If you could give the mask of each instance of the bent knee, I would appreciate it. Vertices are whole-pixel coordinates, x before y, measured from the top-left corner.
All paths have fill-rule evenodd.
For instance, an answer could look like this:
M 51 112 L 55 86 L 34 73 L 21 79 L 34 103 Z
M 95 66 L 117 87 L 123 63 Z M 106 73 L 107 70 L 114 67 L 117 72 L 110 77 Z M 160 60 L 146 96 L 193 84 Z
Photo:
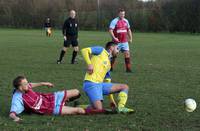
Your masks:
M 74 89 L 74 91 L 76 95 L 80 95 L 80 91 L 78 89 Z
M 78 52 L 79 51 L 79 47 L 77 46 L 78 47 L 74 47 L 74 51 Z
M 129 88 L 130 87 L 126 84 L 124 84 L 122 85 L 124 90 L 128 90 Z
M 68 99 L 70 99 L 70 101 L 71 101 L 80 97 L 81 96 L 79 90 L 75 89 L 70 89 L 72 90 L 68 90 L 67 93 Z
M 80 96 L 80 91 L 77 89 L 73 89 L 72 91 L 73 97 Z
M 77 108 L 77 113 L 80 114 L 85 114 L 85 110 L 82 108 Z
M 129 51 L 125 51 L 124 54 L 124 55 L 126 58 L 130 57 L 130 55 Z
M 67 48 L 65 47 L 63 47 L 62 50 L 66 52 Z

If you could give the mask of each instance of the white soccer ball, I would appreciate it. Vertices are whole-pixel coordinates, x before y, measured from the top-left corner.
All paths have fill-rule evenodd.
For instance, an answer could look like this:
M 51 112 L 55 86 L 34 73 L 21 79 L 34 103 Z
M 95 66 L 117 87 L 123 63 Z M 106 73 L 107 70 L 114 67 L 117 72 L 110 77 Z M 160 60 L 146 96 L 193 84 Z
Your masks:
M 197 105 L 194 99 L 189 98 L 187 99 L 186 99 L 184 103 L 185 107 L 185 110 L 188 112 L 192 112 L 196 109 Z

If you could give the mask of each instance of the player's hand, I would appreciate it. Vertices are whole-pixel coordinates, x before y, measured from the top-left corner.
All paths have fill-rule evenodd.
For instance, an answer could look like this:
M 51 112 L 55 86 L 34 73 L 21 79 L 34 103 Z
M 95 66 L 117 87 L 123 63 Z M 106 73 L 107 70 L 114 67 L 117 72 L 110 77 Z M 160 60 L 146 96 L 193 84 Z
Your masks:
M 129 42 L 132 43 L 132 39 L 129 39 Z
M 64 38 L 65 42 L 67 39 L 67 37 L 65 35 Z
M 44 82 L 43 84 L 44 86 L 53 87 L 54 85 L 52 83 L 48 82 Z
M 19 122 L 23 120 L 22 119 L 18 117 L 15 117 L 13 121 L 15 122 Z
M 115 42 L 119 42 L 119 39 L 115 37 L 113 38 Z
M 94 73 L 93 72 L 93 65 L 91 64 L 89 64 L 87 68 L 87 72 L 90 74 Z

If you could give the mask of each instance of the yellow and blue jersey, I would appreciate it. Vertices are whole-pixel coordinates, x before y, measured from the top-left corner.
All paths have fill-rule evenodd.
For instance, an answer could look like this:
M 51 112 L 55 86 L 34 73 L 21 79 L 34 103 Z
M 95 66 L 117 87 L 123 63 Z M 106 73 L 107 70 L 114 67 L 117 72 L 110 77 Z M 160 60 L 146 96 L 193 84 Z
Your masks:
M 92 74 L 86 73 L 84 80 L 86 81 L 90 81 L 96 83 L 101 83 L 105 80 L 103 79 L 110 79 L 110 71 L 109 73 L 111 66 L 109 56 L 109 52 L 107 51 L 102 47 L 98 46 L 93 46 L 95 47 L 90 47 L 82 49 L 81 51 L 83 56 L 85 60 L 88 65 L 91 64 L 93 65 L 93 72 Z

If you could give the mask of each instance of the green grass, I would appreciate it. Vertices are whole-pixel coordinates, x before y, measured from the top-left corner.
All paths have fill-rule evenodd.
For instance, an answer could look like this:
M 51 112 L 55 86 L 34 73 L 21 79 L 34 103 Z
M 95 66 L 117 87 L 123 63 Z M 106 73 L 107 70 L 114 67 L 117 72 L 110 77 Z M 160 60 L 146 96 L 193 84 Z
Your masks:
M 79 65 L 71 65 L 70 62 L 72 50 L 66 53 L 64 64 L 59 65 L 55 64 L 60 52 L 63 42 L 61 31 L 57 31 L 53 32 L 53 37 L 49 38 L 45 37 L 44 31 L 38 30 L 28 30 L 6 29 L 1 29 L 0 32 L 0 129 L 3 130 L 114 130 L 128 130 L 132 131 L 141 130 L 145 130 L 159 131 L 166 130 L 170 131 L 175 130 L 189 130 L 196 131 L 200 130 L 200 107 L 199 105 L 194 113 L 187 113 L 184 109 L 183 103 L 184 99 L 191 97 L 195 99 L 198 105 L 200 101 L 200 35 L 195 36 L 186 34 L 146 33 L 134 33 L 134 42 L 130 46 L 132 58 L 132 65 L 134 73 L 130 74 L 125 73 L 123 55 L 121 54 L 118 58 L 115 70 L 112 74 L 113 82 L 124 83 L 128 84 L 130 88 L 129 97 L 127 104 L 128 107 L 132 107 L 136 110 L 136 114 L 126 115 L 102 115 L 80 116 L 42 116 L 33 114 L 29 115 L 25 114 L 21 115 L 23 123 L 14 123 L 8 116 L 10 108 L 12 89 L 12 81 L 18 74 L 24 74 L 32 82 L 49 81 L 55 84 L 55 88 L 49 89 L 45 87 L 37 88 L 36 91 L 47 92 L 51 92 L 64 89 L 78 88 L 82 92 L 81 103 L 88 103 L 88 99 L 82 90 L 82 84 L 86 67 L 80 53 L 78 57 Z M 108 32 L 103 32 L 81 31 L 79 39 L 81 48 L 96 45 L 103 45 L 106 41 L 110 40 Z M 105 106 L 108 107 L 108 100 L 105 96 Z

